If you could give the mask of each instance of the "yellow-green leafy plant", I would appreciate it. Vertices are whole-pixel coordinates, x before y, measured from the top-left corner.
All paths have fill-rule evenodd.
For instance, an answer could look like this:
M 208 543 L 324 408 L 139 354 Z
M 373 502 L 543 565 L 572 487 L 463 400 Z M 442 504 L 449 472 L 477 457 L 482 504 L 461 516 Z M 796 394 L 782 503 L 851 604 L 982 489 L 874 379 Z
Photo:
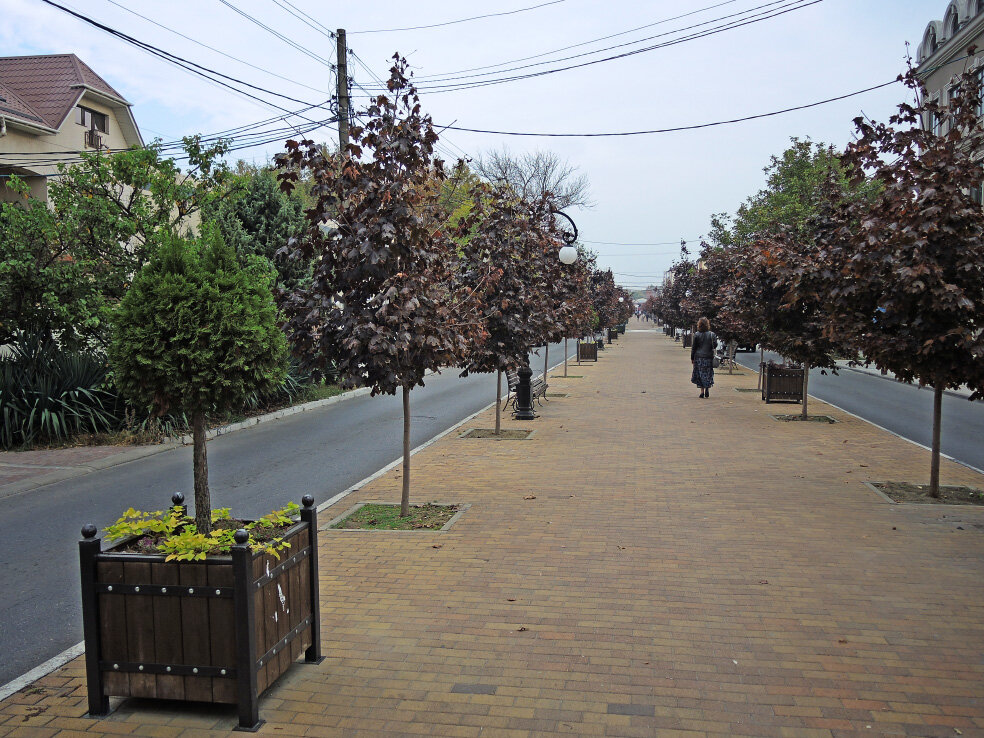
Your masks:
M 198 533 L 194 519 L 186 515 L 185 506 L 177 505 L 163 511 L 144 512 L 130 508 L 115 522 L 104 530 L 109 541 L 131 539 L 142 553 L 166 553 L 166 561 L 200 561 L 211 555 L 228 554 L 235 543 L 234 532 L 241 527 L 250 533 L 249 544 L 257 551 L 280 558 L 279 553 L 289 548 L 289 544 L 279 537 L 270 538 L 271 532 L 288 528 L 295 523 L 294 517 L 301 508 L 291 501 L 283 508 L 274 510 L 258 519 L 237 525 L 231 517 L 229 508 L 218 508 L 211 511 L 212 530 L 207 534 Z

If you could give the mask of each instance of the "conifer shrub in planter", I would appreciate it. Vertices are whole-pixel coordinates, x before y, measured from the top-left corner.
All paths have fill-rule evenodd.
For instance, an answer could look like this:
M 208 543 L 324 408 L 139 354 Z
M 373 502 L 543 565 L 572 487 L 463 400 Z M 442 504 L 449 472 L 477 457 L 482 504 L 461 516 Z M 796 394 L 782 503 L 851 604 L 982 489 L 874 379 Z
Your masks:
M 293 523 L 286 508 L 254 522 L 233 521 L 226 511 L 211 511 L 205 439 L 207 415 L 240 406 L 248 394 L 268 392 L 282 382 L 287 366 L 286 341 L 276 322 L 269 269 L 254 261 L 242 267 L 214 228 L 205 223 L 201 239 L 171 238 L 137 274 L 117 311 L 109 354 L 118 387 L 130 400 L 157 415 L 182 412 L 193 420 L 194 518 L 186 517 L 182 497 L 174 497 L 175 508 L 157 515 L 129 511 L 107 533 L 124 541 L 103 553 L 95 526 L 85 526 L 80 551 L 89 711 L 94 717 L 108 713 L 108 696 L 135 696 L 238 704 L 240 730 L 259 728 L 258 697 L 303 651 L 307 661 L 319 660 L 316 521 L 312 498 L 306 496 L 300 522 Z

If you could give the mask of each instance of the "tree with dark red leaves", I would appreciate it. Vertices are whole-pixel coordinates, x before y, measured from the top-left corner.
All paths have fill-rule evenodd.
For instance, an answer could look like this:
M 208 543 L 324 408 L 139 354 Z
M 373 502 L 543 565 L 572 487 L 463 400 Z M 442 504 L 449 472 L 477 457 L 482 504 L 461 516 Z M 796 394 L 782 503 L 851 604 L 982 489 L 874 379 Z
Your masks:
M 941 405 L 944 389 L 968 385 L 974 399 L 984 396 L 984 216 L 977 194 L 982 182 L 981 154 L 984 149 L 984 126 L 979 115 L 981 95 L 979 78 L 972 72 L 962 74 L 946 106 L 925 99 L 925 93 L 913 71 L 903 80 L 915 93 L 915 104 L 902 104 L 887 124 L 856 118 L 857 140 L 848 146 L 843 161 L 851 167 L 856 181 L 870 175 L 882 188 L 874 198 L 849 200 L 831 224 L 820 259 L 832 266 L 825 296 L 831 316 L 828 332 L 847 331 L 868 361 L 906 381 L 916 381 L 934 389 L 933 433 L 930 484 L 932 497 L 939 495 Z
M 315 205 L 307 211 L 308 226 L 303 237 L 291 240 L 286 249 L 293 257 L 313 259 L 314 269 L 310 285 L 286 297 L 286 330 L 295 350 L 320 372 L 336 368 L 346 385 L 368 385 L 374 394 L 402 392 L 404 410 L 402 516 L 409 515 L 410 449 L 410 390 L 424 383 L 425 373 L 458 364 L 471 342 L 482 339 L 479 295 L 488 277 L 463 279 L 460 249 L 446 232 L 447 208 L 441 205 L 442 162 L 433 157 L 437 137 L 429 116 L 423 115 L 415 89 L 406 76 L 406 61 L 396 55 L 386 94 L 376 97 L 365 112 L 365 126 L 350 128 L 351 142 L 336 160 L 312 141 L 287 141 L 287 152 L 276 157 L 282 190 L 291 191 L 302 175 L 310 178 Z
M 495 372 L 497 376 L 495 435 L 501 432 L 501 373 L 527 364 L 528 352 L 556 327 L 548 280 L 550 276 L 545 251 L 542 214 L 549 205 L 545 200 L 532 204 L 517 199 L 511 190 L 484 186 L 475 188 L 469 216 L 460 224 L 460 240 L 465 243 L 469 262 L 476 264 L 480 274 L 484 272 L 487 264 L 494 267 L 486 296 L 483 320 L 485 340 L 473 343 L 463 357 L 461 374 Z

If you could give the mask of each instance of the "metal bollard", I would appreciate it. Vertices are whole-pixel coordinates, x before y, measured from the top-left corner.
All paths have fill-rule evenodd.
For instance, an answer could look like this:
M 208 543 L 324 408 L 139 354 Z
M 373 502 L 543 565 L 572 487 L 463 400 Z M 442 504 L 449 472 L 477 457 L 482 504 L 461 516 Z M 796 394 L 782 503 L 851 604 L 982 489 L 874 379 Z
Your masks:
M 531 382 L 532 372 L 529 367 L 521 367 L 518 371 L 518 384 L 516 390 L 516 403 L 513 415 L 514 419 L 521 420 L 531 420 L 537 417 L 533 407 Z

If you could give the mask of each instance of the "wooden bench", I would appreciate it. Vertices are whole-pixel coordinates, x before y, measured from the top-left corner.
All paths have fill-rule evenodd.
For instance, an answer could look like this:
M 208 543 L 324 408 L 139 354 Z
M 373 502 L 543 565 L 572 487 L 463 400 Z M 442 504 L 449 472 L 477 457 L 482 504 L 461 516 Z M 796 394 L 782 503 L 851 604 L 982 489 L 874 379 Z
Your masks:
M 503 406 L 504 408 L 511 402 L 515 405 L 516 399 L 515 395 L 519 384 L 518 370 L 510 369 L 505 372 L 507 380 L 507 396 Z M 535 400 L 542 405 L 542 401 L 545 397 L 548 385 L 543 374 L 535 377 L 531 377 L 531 400 Z

